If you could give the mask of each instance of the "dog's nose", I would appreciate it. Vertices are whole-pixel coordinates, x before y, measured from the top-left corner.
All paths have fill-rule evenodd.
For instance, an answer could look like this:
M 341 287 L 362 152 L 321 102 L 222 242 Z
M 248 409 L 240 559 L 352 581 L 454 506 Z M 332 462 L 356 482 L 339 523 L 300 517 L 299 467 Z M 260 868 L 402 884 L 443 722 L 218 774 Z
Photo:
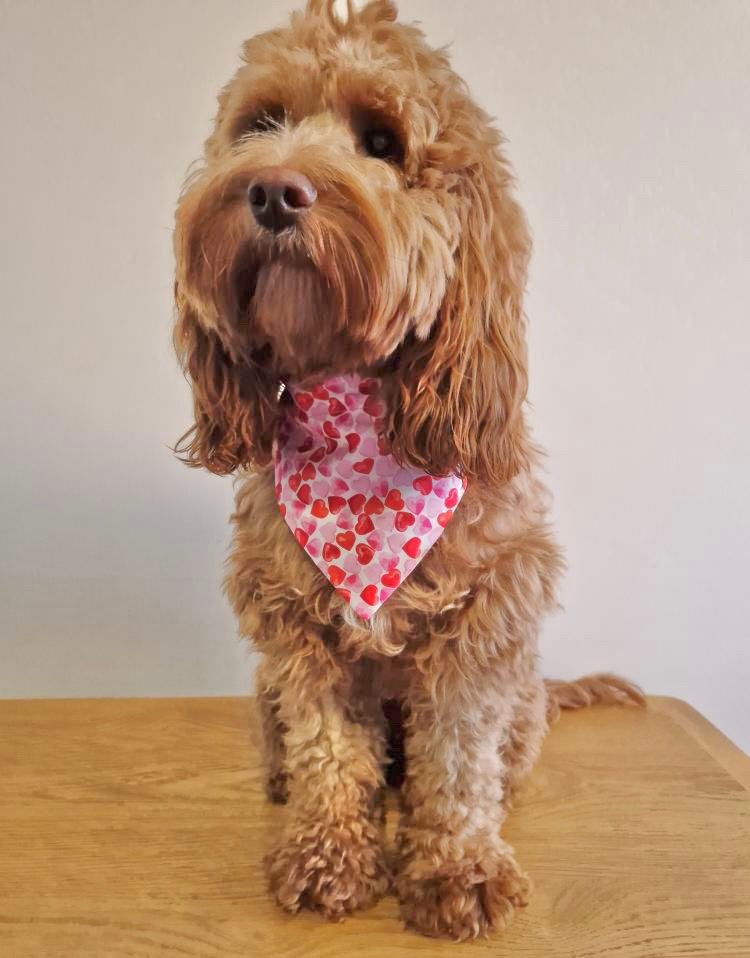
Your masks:
M 253 214 L 259 225 L 276 233 L 295 225 L 301 215 L 312 206 L 317 197 L 317 191 L 309 179 L 299 172 L 283 167 L 269 167 L 258 171 L 248 188 L 248 200 Z

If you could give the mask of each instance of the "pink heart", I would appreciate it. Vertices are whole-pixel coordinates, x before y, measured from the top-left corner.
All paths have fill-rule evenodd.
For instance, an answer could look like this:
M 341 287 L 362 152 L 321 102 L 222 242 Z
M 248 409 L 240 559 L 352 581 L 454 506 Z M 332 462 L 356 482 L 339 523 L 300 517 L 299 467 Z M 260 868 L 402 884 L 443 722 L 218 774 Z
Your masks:
M 402 546 L 407 539 L 407 535 L 391 534 L 387 539 L 388 548 L 390 549 L 392 553 L 397 554 L 400 552 Z
M 352 463 L 349 459 L 345 458 L 338 461 L 335 466 L 336 472 L 341 476 L 347 478 L 351 476 L 353 472 L 353 467 Z
M 349 492 L 349 484 L 346 482 L 338 478 L 334 478 L 331 483 L 331 493 L 340 495 Z
M 411 489 L 413 476 L 412 474 L 400 468 L 394 476 L 392 485 L 406 489 L 406 488 Z
M 347 572 L 352 573 L 358 572 L 360 565 L 355 554 L 348 553 L 343 562 L 343 567 Z
M 335 418 L 335 423 L 338 429 L 348 429 L 353 426 L 354 420 L 350 413 L 345 413 Z
M 365 413 L 360 413 L 355 416 L 354 420 L 356 427 L 364 432 L 369 432 L 371 425 L 371 417 Z
M 418 535 L 424 535 L 432 530 L 432 524 L 429 519 L 425 516 L 421 516 L 417 522 L 415 528 Z
M 336 522 L 337 528 L 345 530 L 349 530 L 353 528 L 353 523 L 351 518 L 346 512 L 342 512 L 338 517 Z
M 319 532 L 322 539 L 328 542 L 332 542 L 337 530 L 336 523 L 330 522 L 320 527 Z
M 309 539 L 306 546 L 306 551 L 313 557 L 319 557 L 321 549 L 320 544 L 316 539 Z
M 314 495 L 317 498 L 325 498 L 328 494 L 329 482 L 322 480 L 317 480 L 311 483 L 311 487 Z
M 308 519 L 304 519 L 300 521 L 299 525 L 308 536 L 313 534 L 317 527 L 317 523 Z
M 379 498 L 384 499 L 388 492 L 389 487 L 387 481 L 383 479 L 378 479 L 372 486 L 374 492 Z
M 317 471 L 322 475 L 326 477 L 330 477 L 332 473 L 331 464 L 327 460 L 323 460 L 317 464 Z
M 360 444 L 360 451 L 363 457 L 376 457 L 379 455 L 379 451 L 376 439 L 372 437 L 368 437 Z
M 357 492 L 367 494 L 370 490 L 370 482 L 369 478 L 364 477 L 355 479 L 350 483 L 351 487 Z
M 362 398 L 360 394 L 356 393 L 347 393 L 344 399 L 345 404 L 351 411 L 361 405 L 360 399 Z
M 376 475 L 387 477 L 393 476 L 398 470 L 398 465 L 392 457 L 388 456 L 382 456 L 376 459 L 375 468 Z
M 396 570 L 398 567 L 398 559 L 394 557 L 387 557 L 380 557 L 378 561 L 382 569 L 386 572 L 390 572 Z
M 346 577 L 345 581 L 348 586 L 353 587 L 359 587 L 360 583 L 359 576 L 355 574 L 351 574 Z
M 291 506 L 294 513 L 299 516 L 304 512 L 305 508 L 304 504 L 296 498 L 292 500 Z
M 432 518 L 436 518 L 444 509 L 443 503 L 438 497 L 431 497 L 427 499 L 425 507 L 425 514 Z
M 449 480 L 439 480 L 433 482 L 433 492 L 441 499 L 445 498 L 451 486 Z
M 410 497 L 405 500 L 407 508 L 416 516 L 420 515 L 424 509 L 425 503 L 423 499 L 419 497 Z
M 376 532 L 374 532 L 370 535 L 369 535 L 366 541 L 374 551 L 379 551 L 383 545 L 381 536 Z

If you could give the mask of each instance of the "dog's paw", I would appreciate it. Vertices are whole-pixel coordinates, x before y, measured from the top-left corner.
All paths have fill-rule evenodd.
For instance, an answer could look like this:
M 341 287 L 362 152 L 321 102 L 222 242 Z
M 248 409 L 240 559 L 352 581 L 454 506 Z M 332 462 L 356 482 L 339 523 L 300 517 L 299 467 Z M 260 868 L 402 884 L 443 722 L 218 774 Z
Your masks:
M 267 857 L 267 866 L 271 887 L 280 906 L 293 913 L 305 908 L 319 913 L 328 919 L 339 920 L 350 912 L 373 904 L 388 891 L 390 880 L 383 850 L 378 841 L 375 829 L 368 823 L 357 822 L 355 828 L 314 826 L 287 837 Z
M 419 874 L 424 870 L 409 868 L 396 879 L 396 889 L 401 905 L 401 914 L 406 926 L 431 937 L 446 937 L 459 941 L 486 936 L 489 932 L 506 926 L 512 919 L 516 909 L 527 905 L 531 889 L 530 879 L 520 870 L 512 855 L 508 854 L 499 859 L 493 866 L 492 873 L 483 875 L 481 871 L 463 866 L 441 868 L 442 874 Z

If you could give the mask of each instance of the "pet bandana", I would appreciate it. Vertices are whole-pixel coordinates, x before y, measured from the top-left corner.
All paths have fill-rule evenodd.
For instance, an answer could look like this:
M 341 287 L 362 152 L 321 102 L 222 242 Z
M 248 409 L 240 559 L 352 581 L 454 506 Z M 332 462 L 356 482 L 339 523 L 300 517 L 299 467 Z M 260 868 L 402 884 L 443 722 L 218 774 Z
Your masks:
M 303 385 L 287 386 L 292 399 L 274 449 L 275 491 L 281 513 L 300 546 L 361 619 L 368 620 L 413 570 L 443 533 L 465 491 L 466 481 L 456 475 L 433 477 L 416 468 L 402 467 L 392 455 L 382 432 L 385 404 L 380 396 L 381 380 L 353 375 L 339 375 L 307 388 Z

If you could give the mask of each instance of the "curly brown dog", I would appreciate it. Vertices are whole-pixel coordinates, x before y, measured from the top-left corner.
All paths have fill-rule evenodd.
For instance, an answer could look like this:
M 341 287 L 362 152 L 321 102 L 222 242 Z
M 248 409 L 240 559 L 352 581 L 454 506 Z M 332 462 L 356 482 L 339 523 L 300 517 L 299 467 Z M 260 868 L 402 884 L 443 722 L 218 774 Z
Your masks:
M 537 669 L 537 637 L 543 615 L 555 605 L 555 586 L 564 563 L 546 520 L 548 495 L 536 475 L 537 453 L 524 422 L 527 376 L 523 295 L 530 244 L 526 221 L 515 200 L 499 134 L 451 69 L 445 52 L 430 50 L 417 27 L 399 24 L 391 0 L 375 0 L 340 20 L 326 0 L 312 0 L 288 25 L 245 42 L 242 65 L 220 96 L 215 128 L 205 146 L 205 163 L 188 181 L 176 211 L 176 347 L 194 391 L 195 423 L 178 446 L 186 461 L 221 475 L 241 471 L 227 588 L 242 632 L 264 656 L 257 676 L 272 799 L 287 802 L 285 828 L 267 864 L 278 903 L 292 912 L 307 907 L 334 919 L 373 902 L 393 885 L 406 923 L 426 934 L 468 939 L 501 925 L 527 900 L 530 884 L 500 833 L 513 790 L 536 760 L 548 723 L 559 709 L 601 701 L 640 701 L 639 691 L 612 676 L 546 686 Z M 376 422 L 380 455 L 406 476 L 458 477 L 466 492 L 422 561 L 370 618 L 362 618 L 338 584 L 282 514 L 273 453 L 287 423 L 308 421 L 291 384 L 311 384 L 326 398 L 325 381 L 353 373 L 381 385 L 384 408 Z M 405 772 L 393 875 L 385 857 L 379 801 L 386 773 L 390 726 L 400 728 Z M 320 500 L 321 515 L 341 509 L 344 497 Z M 340 448 L 341 441 L 328 434 L 317 461 Z

